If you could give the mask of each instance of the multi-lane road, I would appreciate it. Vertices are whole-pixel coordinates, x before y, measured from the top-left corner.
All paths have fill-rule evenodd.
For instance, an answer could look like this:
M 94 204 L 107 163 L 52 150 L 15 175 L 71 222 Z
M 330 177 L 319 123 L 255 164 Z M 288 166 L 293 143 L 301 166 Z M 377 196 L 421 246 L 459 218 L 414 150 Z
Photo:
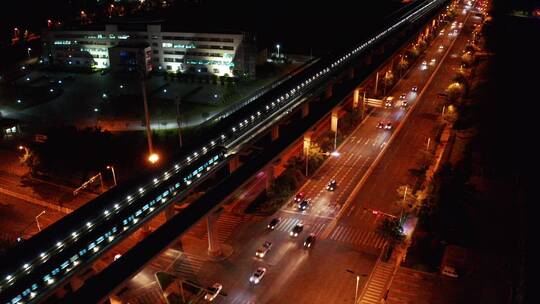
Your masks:
M 318 171 L 299 190 L 313 202 L 306 212 L 300 211 L 295 203 L 289 204 L 273 216 L 262 221 L 238 223 L 226 237 L 235 250 L 228 260 L 220 262 L 207 262 L 197 267 L 195 278 L 204 285 L 210 285 L 214 282 L 222 283 L 227 296 L 216 299 L 218 303 L 354 303 L 356 276 L 345 270 L 351 270 L 360 275 L 360 288 L 365 284 L 365 276 L 369 274 L 385 241 L 376 232 L 376 228 L 385 216 L 368 211 L 374 209 L 399 216 L 397 186 L 411 182 L 408 170 L 415 167 L 418 154 L 426 147 L 428 138 L 434 139 L 436 123 L 439 118 L 439 106 L 435 98 L 450 82 L 458 65 L 459 55 L 466 42 L 458 33 L 476 21 L 462 13 L 465 6 L 462 2 L 458 7 L 457 26 L 448 25 L 436 38 L 389 94 L 395 101 L 391 108 L 376 108 L 338 149 L 339 156 L 328 159 Z M 259 284 L 255 285 L 249 282 L 249 277 L 260 266 L 267 267 L 267 272 Z M 263 259 L 255 257 L 255 252 L 267 240 L 273 244 L 269 253 Z M 310 233 L 316 234 L 318 238 L 313 248 L 303 249 L 303 242 Z M 304 223 L 304 229 L 298 238 L 292 238 L 289 234 L 295 223 Z M 273 232 L 265 227 L 272 217 L 280 217 L 281 221 Z M 332 192 L 326 190 L 327 182 L 332 179 L 337 180 L 337 188 Z M 386 130 L 377 128 L 378 122 L 392 122 L 392 130 Z M 399 96 L 404 93 L 408 102 L 408 107 L 400 107 Z M 411 91 L 413 86 L 418 86 L 418 92 Z M 153 272 L 157 268 L 145 270 Z

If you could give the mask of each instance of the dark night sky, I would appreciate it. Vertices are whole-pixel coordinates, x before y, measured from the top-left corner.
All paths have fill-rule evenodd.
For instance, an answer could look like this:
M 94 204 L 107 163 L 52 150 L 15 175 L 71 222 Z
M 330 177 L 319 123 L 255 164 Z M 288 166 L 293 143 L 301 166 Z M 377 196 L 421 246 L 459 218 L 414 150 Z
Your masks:
M 332 1 L 290 1 L 286 0 L 260 1 L 236 0 L 232 1 L 214 0 L 203 0 L 201 5 L 187 5 L 179 1 L 176 8 L 167 11 L 166 16 L 168 20 L 190 28 L 195 28 L 201 26 L 212 28 L 246 29 L 258 33 L 259 42 L 260 46 L 271 45 L 279 41 L 285 48 L 289 47 L 289 51 L 298 52 L 309 52 L 309 48 L 329 50 L 358 39 L 358 33 L 377 22 L 381 18 L 401 5 L 398 0 L 357 1 L 344 0 Z M 61 16 L 74 16 L 81 8 L 78 4 L 86 1 L 82 0 L 20 0 L 10 2 L 10 9 L 0 9 L 0 36 L 2 43 L 11 34 L 14 26 L 21 28 L 31 27 L 36 30 L 45 25 L 45 19 Z M 86 0 L 89 4 L 94 1 Z

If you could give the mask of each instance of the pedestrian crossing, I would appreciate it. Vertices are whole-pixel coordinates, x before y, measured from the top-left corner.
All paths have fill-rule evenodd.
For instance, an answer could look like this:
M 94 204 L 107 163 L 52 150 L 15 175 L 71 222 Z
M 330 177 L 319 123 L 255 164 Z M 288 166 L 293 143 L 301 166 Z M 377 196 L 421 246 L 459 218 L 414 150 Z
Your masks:
M 373 274 L 366 286 L 360 300 L 360 304 L 380 304 L 385 291 L 386 285 L 390 279 L 392 275 L 395 265 L 392 263 L 378 262 Z
M 122 300 L 123 303 L 136 304 L 165 304 L 166 302 L 158 286 L 152 286 L 152 288 L 147 288 L 143 290 L 138 290 L 133 296 L 123 297 Z
M 171 267 L 168 272 L 170 272 L 179 277 L 185 279 L 196 280 L 198 273 L 206 261 L 204 258 L 188 253 L 184 252 L 181 258 L 176 260 Z
M 376 232 L 371 229 L 353 227 L 349 227 L 338 225 L 330 235 L 329 239 L 361 246 L 371 247 L 379 249 L 382 249 L 387 242 L 383 237 Z
M 303 222 L 302 220 L 295 218 L 285 218 L 280 221 L 280 223 L 276 226 L 275 230 L 279 231 L 288 232 L 292 230 L 295 225 L 299 223 L 303 223 L 304 225 L 304 232 L 313 233 L 317 235 L 323 230 L 326 224 L 327 223 L 315 223 Z
M 241 216 L 229 213 L 222 213 L 217 220 L 217 234 L 218 240 L 222 243 L 226 241 L 230 236 L 235 228 L 241 223 L 245 222 L 248 220 L 246 216 Z M 206 219 L 199 222 L 184 235 L 204 240 L 208 240 L 207 225 Z

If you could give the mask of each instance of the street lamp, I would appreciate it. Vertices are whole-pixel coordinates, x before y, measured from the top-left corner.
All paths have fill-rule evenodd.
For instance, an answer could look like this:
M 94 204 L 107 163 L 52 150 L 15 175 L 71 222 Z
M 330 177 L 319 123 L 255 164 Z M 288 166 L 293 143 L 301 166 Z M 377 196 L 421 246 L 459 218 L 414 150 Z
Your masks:
M 156 153 L 151 153 L 148 157 L 148 161 L 153 164 L 154 164 L 159 161 L 159 155 Z
M 38 231 L 41 231 L 41 228 L 39 223 L 38 218 L 39 217 L 47 212 L 44 209 L 42 212 L 38 214 L 35 218 L 38 229 Z
M 117 182 L 115 173 L 114 166 L 110 165 L 109 164 L 106 168 L 111 170 L 112 172 L 114 184 L 114 186 L 117 186 Z
M 337 149 L 337 136 L 338 132 L 337 123 L 336 124 L 336 131 L 334 133 L 335 137 L 334 135 L 334 151 L 338 150 Z
M 358 301 L 358 292 L 359 286 L 360 276 L 365 277 L 368 275 L 366 274 L 358 274 L 354 271 L 349 269 L 346 269 L 346 271 L 356 276 L 356 281 L 355 294 L 355 298 L 354 303 L 356 304 Z
M 29 60 L 30 58 L 30 51 L 32 50 L 29 46 L 27 49 L 27 53 Z
M 277 58 L 281 57 L 280 56 L 280 44 L 278 44 L 276 45 L 277 51 Z

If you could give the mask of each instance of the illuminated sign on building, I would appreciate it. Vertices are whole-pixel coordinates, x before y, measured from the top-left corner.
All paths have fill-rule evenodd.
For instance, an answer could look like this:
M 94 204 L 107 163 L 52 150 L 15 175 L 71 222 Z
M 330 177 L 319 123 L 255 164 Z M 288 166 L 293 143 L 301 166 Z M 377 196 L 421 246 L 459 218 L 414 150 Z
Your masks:
M 53 44 L 58 45 L 70 45 L 72 42 L 68 40 L 58 40 L 53 42 L 55 43 Z M 76 43 L 75 41 L 74 43 Z

